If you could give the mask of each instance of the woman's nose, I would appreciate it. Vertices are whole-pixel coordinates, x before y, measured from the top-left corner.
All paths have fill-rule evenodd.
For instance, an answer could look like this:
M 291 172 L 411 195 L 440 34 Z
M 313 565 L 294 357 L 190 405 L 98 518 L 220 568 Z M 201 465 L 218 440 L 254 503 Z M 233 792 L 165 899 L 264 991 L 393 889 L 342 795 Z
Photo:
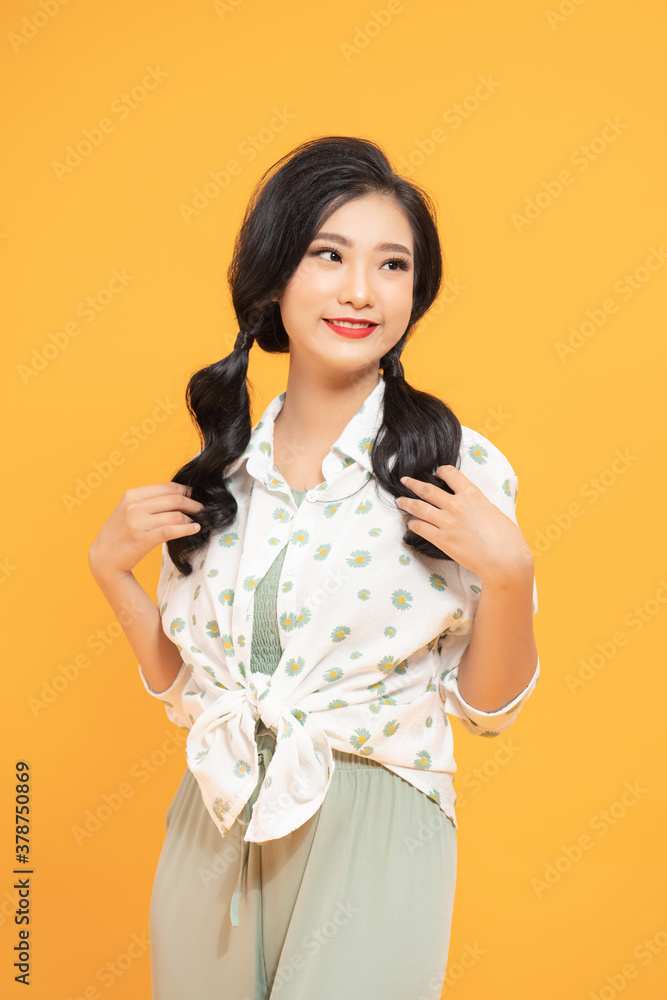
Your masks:
M 341 284 L 339 292 L 339 301 L 352 303 L 356 308 L 370 307 L 374 305 L 375 298 L 371 279 L 366 268 L 360 265 L 356 267 L 349 267 L 341 278 Z

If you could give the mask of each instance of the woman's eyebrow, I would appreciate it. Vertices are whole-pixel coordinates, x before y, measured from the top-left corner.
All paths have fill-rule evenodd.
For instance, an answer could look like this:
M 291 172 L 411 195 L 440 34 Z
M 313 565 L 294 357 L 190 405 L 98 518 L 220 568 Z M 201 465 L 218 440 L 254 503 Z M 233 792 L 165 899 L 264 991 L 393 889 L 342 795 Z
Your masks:
M 339 243 L 341 245 L 348 248 L 353 246 L 353 242 L 343 235 L 338 233 L 328 232 L 319 232 L 313 239 L 324 239 Z M 383 242 L 376 245 L 375 250 L 383 252 L 401 252 L 411 257 L 412 255 L 408 248 L 401 244 L 390 242 Z

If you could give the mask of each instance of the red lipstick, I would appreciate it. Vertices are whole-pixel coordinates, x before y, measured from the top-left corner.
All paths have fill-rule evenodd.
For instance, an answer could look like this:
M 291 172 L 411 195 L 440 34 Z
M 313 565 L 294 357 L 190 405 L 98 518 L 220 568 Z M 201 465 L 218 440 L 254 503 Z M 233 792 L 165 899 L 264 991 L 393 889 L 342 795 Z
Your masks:
M 336 317 L 336 318 L 323 320 L 332 330 L 338 334 L 349 338 L 358 339 L 366 337 L 376 328 L 378 324 L 363 320 L 356 319 L 352 317 Z M 353 328 L 338 325 L 336 320 L 353 323 L 370 323 L 366 326 Z

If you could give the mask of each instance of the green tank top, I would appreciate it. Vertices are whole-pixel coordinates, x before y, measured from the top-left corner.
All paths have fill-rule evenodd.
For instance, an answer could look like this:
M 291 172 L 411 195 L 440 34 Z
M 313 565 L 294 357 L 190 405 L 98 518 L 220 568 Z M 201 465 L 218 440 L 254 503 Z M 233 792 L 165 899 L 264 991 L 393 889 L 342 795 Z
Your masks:
M 271 675 L 275 670 L 282 654 L 282 648 L 280 643 L 277 608 L 278 585 L 287 548 L 287 544 L 278 555 L 265 575 L 255 589 L 254 600 L 253 631 L 251 649 L 251 672 L 260 672 Z M 297 505 L 300 506 L 307 490 L 290 489 Z

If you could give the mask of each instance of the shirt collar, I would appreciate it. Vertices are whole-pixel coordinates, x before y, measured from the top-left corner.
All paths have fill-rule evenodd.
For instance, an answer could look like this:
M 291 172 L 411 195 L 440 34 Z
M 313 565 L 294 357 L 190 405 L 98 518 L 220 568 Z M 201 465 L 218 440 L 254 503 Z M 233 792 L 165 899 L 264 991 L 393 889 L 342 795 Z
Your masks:
M 386 384 L 380 374 L 377 384 L 360 406 L 331 447 L 330 454 L 336 451 L 347 466 L 356 462 L 371 475 L 372 471 L 371 451 L 382 422 L 384 393 Z M 258 422 L 254 426 L 246 449 L 227 470 L 227 479 L 231 478 L 247 460 L 248 473 L 274 487 L 283 485 L 281 478 L 276 479 L 273 463 L 273 430 L 275 421 L 284 404 L 287 390 L 283 390 L 269 403 Z

